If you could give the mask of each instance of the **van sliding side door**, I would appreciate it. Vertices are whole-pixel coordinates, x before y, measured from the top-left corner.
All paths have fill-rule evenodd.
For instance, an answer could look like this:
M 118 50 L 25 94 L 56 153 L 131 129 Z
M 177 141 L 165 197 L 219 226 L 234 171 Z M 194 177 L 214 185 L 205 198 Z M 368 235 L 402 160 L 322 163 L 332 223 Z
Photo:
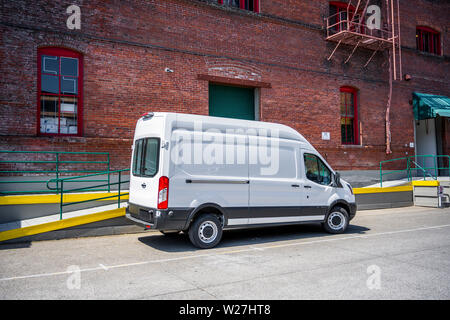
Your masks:
M 259 224 L 282 223 L 301 221 L 301 181 L 298 177 L 298 169 L 299 153 L 294 142 L 285 141 L 280 139 L 276 148 L 268 148 L 265 156 L 258 157 L 258 163 L 254 164 L 250 163 L 249 168 L 250 179 L 249 216 L 249 224 Z M 271 146 L 271 138 L 263 137 L 258 137 L 260 143 Z M 270 141 L 260 141 L 266 139 Z

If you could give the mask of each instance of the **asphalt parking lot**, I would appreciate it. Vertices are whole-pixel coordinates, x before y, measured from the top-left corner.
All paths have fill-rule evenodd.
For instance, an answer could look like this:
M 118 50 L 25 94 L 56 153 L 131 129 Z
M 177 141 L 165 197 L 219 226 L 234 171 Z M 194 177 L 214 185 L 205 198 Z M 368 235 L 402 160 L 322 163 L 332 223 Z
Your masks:
M 186 235 L 165 236 L 157 232 L 135 234 L 0 245 L 0 299 L 450 299 L 450 209 L 410 208 L 359 211 L 345 235 L 331 235 L 324 233 L 319 225 L 304 225 L 258 229 L 226 231 L 218 247 L 208 250 L 194 249 Z

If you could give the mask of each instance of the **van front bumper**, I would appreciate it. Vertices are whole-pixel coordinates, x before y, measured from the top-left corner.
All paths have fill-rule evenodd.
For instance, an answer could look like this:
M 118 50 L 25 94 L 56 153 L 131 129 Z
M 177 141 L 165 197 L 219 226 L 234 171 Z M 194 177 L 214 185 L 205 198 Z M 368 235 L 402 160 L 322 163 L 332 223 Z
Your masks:
M 137 225 L 142 226 L 147 229 L 170 230 L 183 230 L 186 224 L 188 216 L 189 210 L 185 209 L 168 209 L 164 210 L 146 207 L 141 206 L 129 203 L 129 205 L 126 210 L 126 218 L 127 218 Z

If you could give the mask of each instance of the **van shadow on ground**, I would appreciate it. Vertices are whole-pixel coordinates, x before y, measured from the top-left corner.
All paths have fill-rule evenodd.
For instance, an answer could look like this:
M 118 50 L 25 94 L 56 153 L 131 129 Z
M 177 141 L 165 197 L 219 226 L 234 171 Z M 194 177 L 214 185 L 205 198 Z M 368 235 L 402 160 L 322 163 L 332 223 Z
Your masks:
M 319 224 L 305 224 L 301 225 L 296 225 L 258 228 L 234 230 L 224 230 L 221 242 L 215 248 L 224 248 L 263 244 L 271 243 L 279 241 L 309 239 L 332 236 L 332 235 L 325 232 Z M 183 233 L 172 235 L 164 235 L 160 233 L 153 233 L 152 235 L 138 238 L 139 241 L 155 249 L 167 252 L 180 252 L 197 251 L 202 250 L 195 247 L 190 243 L 188 235 Z M 345 234 L 363 234 L 371 229 L 362 226 L 354 225 L 349 225 Z

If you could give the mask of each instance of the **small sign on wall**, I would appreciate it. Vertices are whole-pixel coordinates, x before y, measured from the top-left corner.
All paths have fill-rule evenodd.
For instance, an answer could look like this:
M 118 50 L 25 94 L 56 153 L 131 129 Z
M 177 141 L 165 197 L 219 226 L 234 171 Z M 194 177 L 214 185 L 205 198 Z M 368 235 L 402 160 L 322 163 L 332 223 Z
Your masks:
M 330 132 L 322 132 L 322 140 L 330 140 Z

